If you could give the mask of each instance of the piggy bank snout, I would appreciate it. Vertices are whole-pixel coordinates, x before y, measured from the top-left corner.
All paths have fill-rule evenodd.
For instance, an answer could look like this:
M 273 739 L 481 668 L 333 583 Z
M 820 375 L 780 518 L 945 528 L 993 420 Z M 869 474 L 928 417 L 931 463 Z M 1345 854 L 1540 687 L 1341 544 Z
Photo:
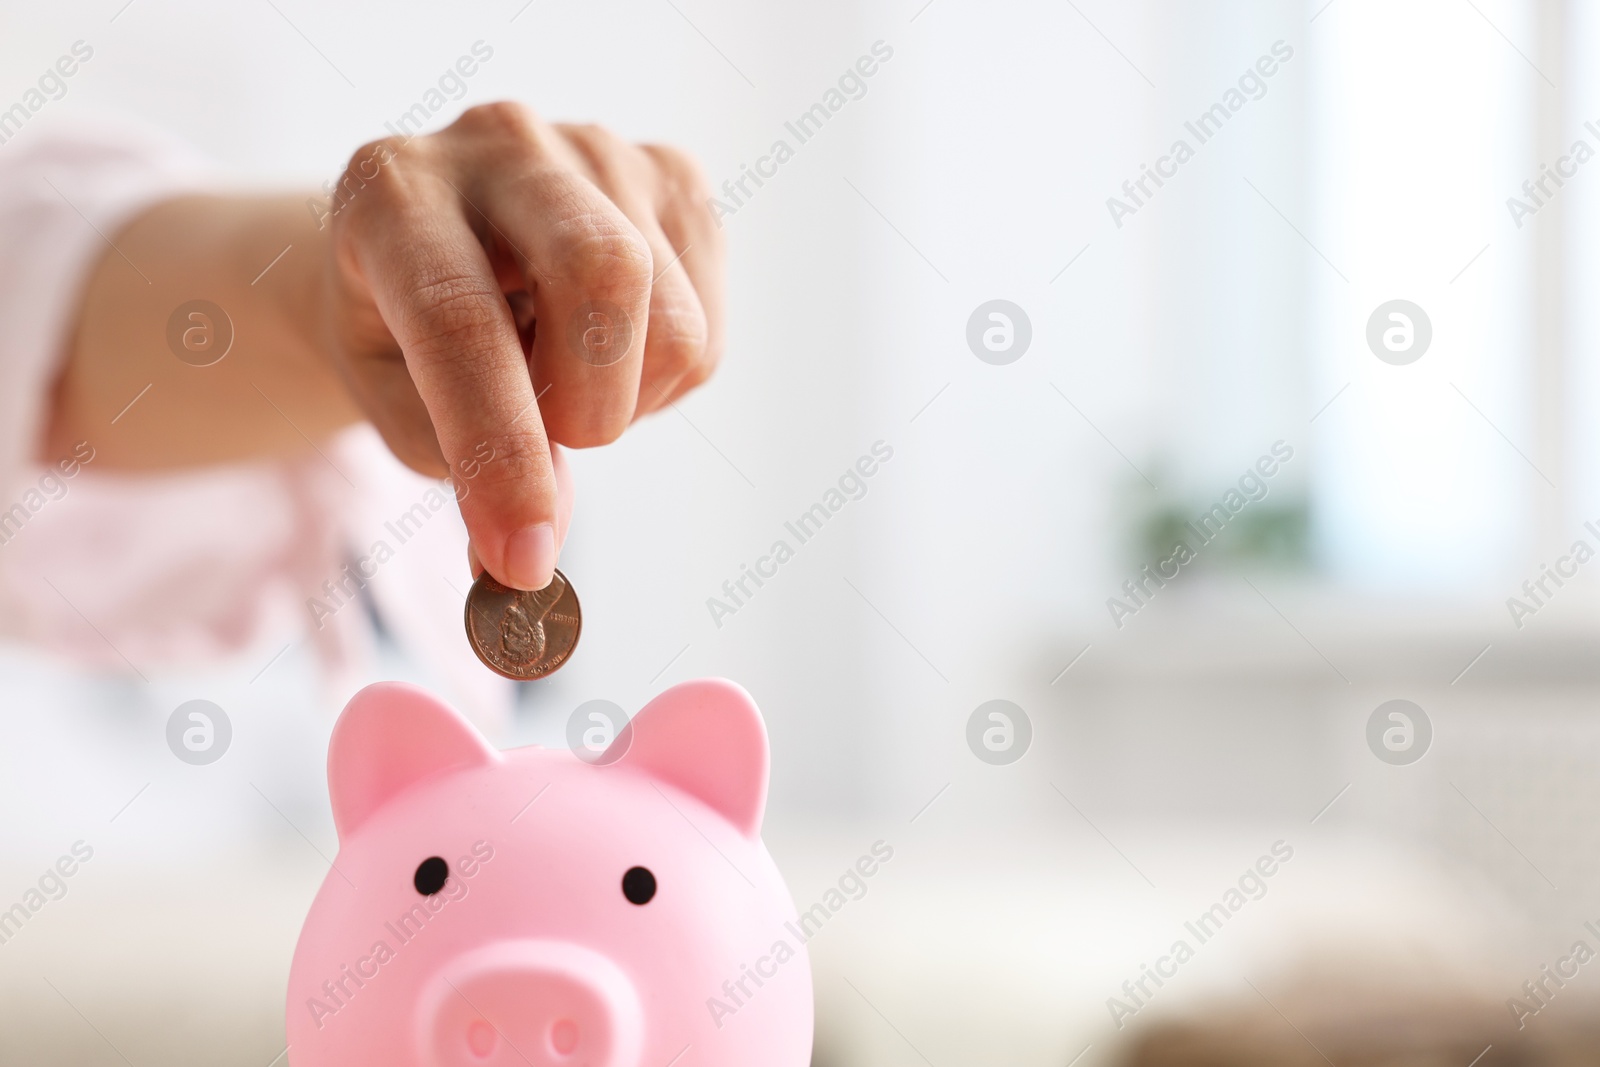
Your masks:
M 610 959 L 582 946 L 557 940 L 500 941 L 447 962 L 430 989 L 431 1008 L 422 1010 L 424 1060 L 441 1067 L 635 1067 L 642 1052 L 642 1011 L 632 982 Z

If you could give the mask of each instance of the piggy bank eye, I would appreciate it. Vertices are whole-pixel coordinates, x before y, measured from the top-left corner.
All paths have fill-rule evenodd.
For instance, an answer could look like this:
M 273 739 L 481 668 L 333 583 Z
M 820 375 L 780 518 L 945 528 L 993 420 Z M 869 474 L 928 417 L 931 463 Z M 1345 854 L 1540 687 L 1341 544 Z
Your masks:
M 440 857 L 435 856 L 425 860 L 417 867 L 413 880 L 414 886 L 419 893 L 425 896 L 431 896 L 442 890 L 448 878 L 449 870 L 446 861 Z
M 648 903 L 656 893 L 657 885 L 655 877 L 651 871 L 644 867 L 636 866 L 627 871 L 622 880 L 622 889 L 627 900 L 636 905 L 643 905 Z

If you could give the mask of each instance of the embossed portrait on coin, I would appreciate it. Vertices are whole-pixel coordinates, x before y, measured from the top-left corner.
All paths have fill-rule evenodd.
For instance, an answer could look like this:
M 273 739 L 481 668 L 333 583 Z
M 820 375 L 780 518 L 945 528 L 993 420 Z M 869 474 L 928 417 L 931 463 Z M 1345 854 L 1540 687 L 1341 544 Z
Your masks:
M 578 642 L 582 624 L 581 606 L 570 584 L 558 570 L 544 589 L 533 591 L 516 590 L 499 584 L 486 571 L 478 576 L 468 597 L 464 617 L 468 641 L 484 665 L 506 677 L 524 681 L 545 677 L 566 662 Z
M 513 662 L 524 663 L 540 658 L 545 652 L 546 640 L 542 619 L 533 619 L 520 602 L 514 601 L 505 606 L 500 625 L 502 650 Z

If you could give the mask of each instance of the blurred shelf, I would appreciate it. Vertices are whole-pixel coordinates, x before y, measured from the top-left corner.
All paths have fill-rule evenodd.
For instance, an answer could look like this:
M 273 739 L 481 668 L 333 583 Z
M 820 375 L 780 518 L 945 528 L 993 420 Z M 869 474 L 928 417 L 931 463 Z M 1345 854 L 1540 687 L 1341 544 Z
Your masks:
M 1396 681 L 1473 687 L 1527 683 L 1581 685 L 1600 683 L 1600 601 L 1574 587 L 1516 626 L 1503 599 L 1448 599 L 1411 594 L 1382 597 L 1313 582 L 1207 577 L 1161 591 L 1118 629 L 1106 613 L 1103 627 L 1079 627 L 1052 642 L 1051 658 L 1059 661 L 1060 649 L 1092 647 L 1060 684 L 1079 686 L 1134 678 L 1175 682 L 1249 679 L 1258 684 L 1359 684 Z

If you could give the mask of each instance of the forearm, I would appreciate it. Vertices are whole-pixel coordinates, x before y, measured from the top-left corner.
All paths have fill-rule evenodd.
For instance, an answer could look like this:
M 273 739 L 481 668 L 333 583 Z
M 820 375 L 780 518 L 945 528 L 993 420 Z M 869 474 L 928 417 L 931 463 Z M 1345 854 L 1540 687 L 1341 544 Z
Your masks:
M 336 373 L 324 330 L 326 231 L 319 231 L 302 198 L 286 197 L 187 197 L 155 206 L 109 237 L 112 242 L 85 281 L 48 422 L 43 459 L 69 453 L 75 442 L 88 440 L 96 450 L 96 466 L 150 469 L 184 467 L 300 452 L 362 417 Z M 178 332 L 191 328 L 191 348 L 169 345 L 169 321 L 180 305 L 205 300 L 224 310 L 234 335 L 225 356 L 205 367 L 206 320 L 184 318 Z
M 458 498 L 476 559 L 506 585 L 529 591 L 551 582 L 572 499 L 557 477 L 557 446 L 590 447 L 609 443 L 640 415 L 668 406 L 709 377 L 722 349 L 723 249 L 704 178 L 690 158 L 669 147 L 632 145 L 598 126 L 553 126 L 517 103 L 472 107 L 446 129 L 408 139 L 388 137 L 358 150 L 338 183 L 340 208 L 321 232 L 302 198 L 192 197 L 155 207 L 120 230 L 87 279 L 50 412 L 41 459 L 66 454 L 81 440 L 94 447 L 97 467 L 160 469 L 306 452 L 334 431 L 366 417 L 401 461 L 429 477 L 472 477 L 472 491 Z M 216 323 L 174 314 L 197 300 L 220 308 L 234 335 L 227 354 L 212 362 L 181 344 L 184 329 L 200 340 Z

